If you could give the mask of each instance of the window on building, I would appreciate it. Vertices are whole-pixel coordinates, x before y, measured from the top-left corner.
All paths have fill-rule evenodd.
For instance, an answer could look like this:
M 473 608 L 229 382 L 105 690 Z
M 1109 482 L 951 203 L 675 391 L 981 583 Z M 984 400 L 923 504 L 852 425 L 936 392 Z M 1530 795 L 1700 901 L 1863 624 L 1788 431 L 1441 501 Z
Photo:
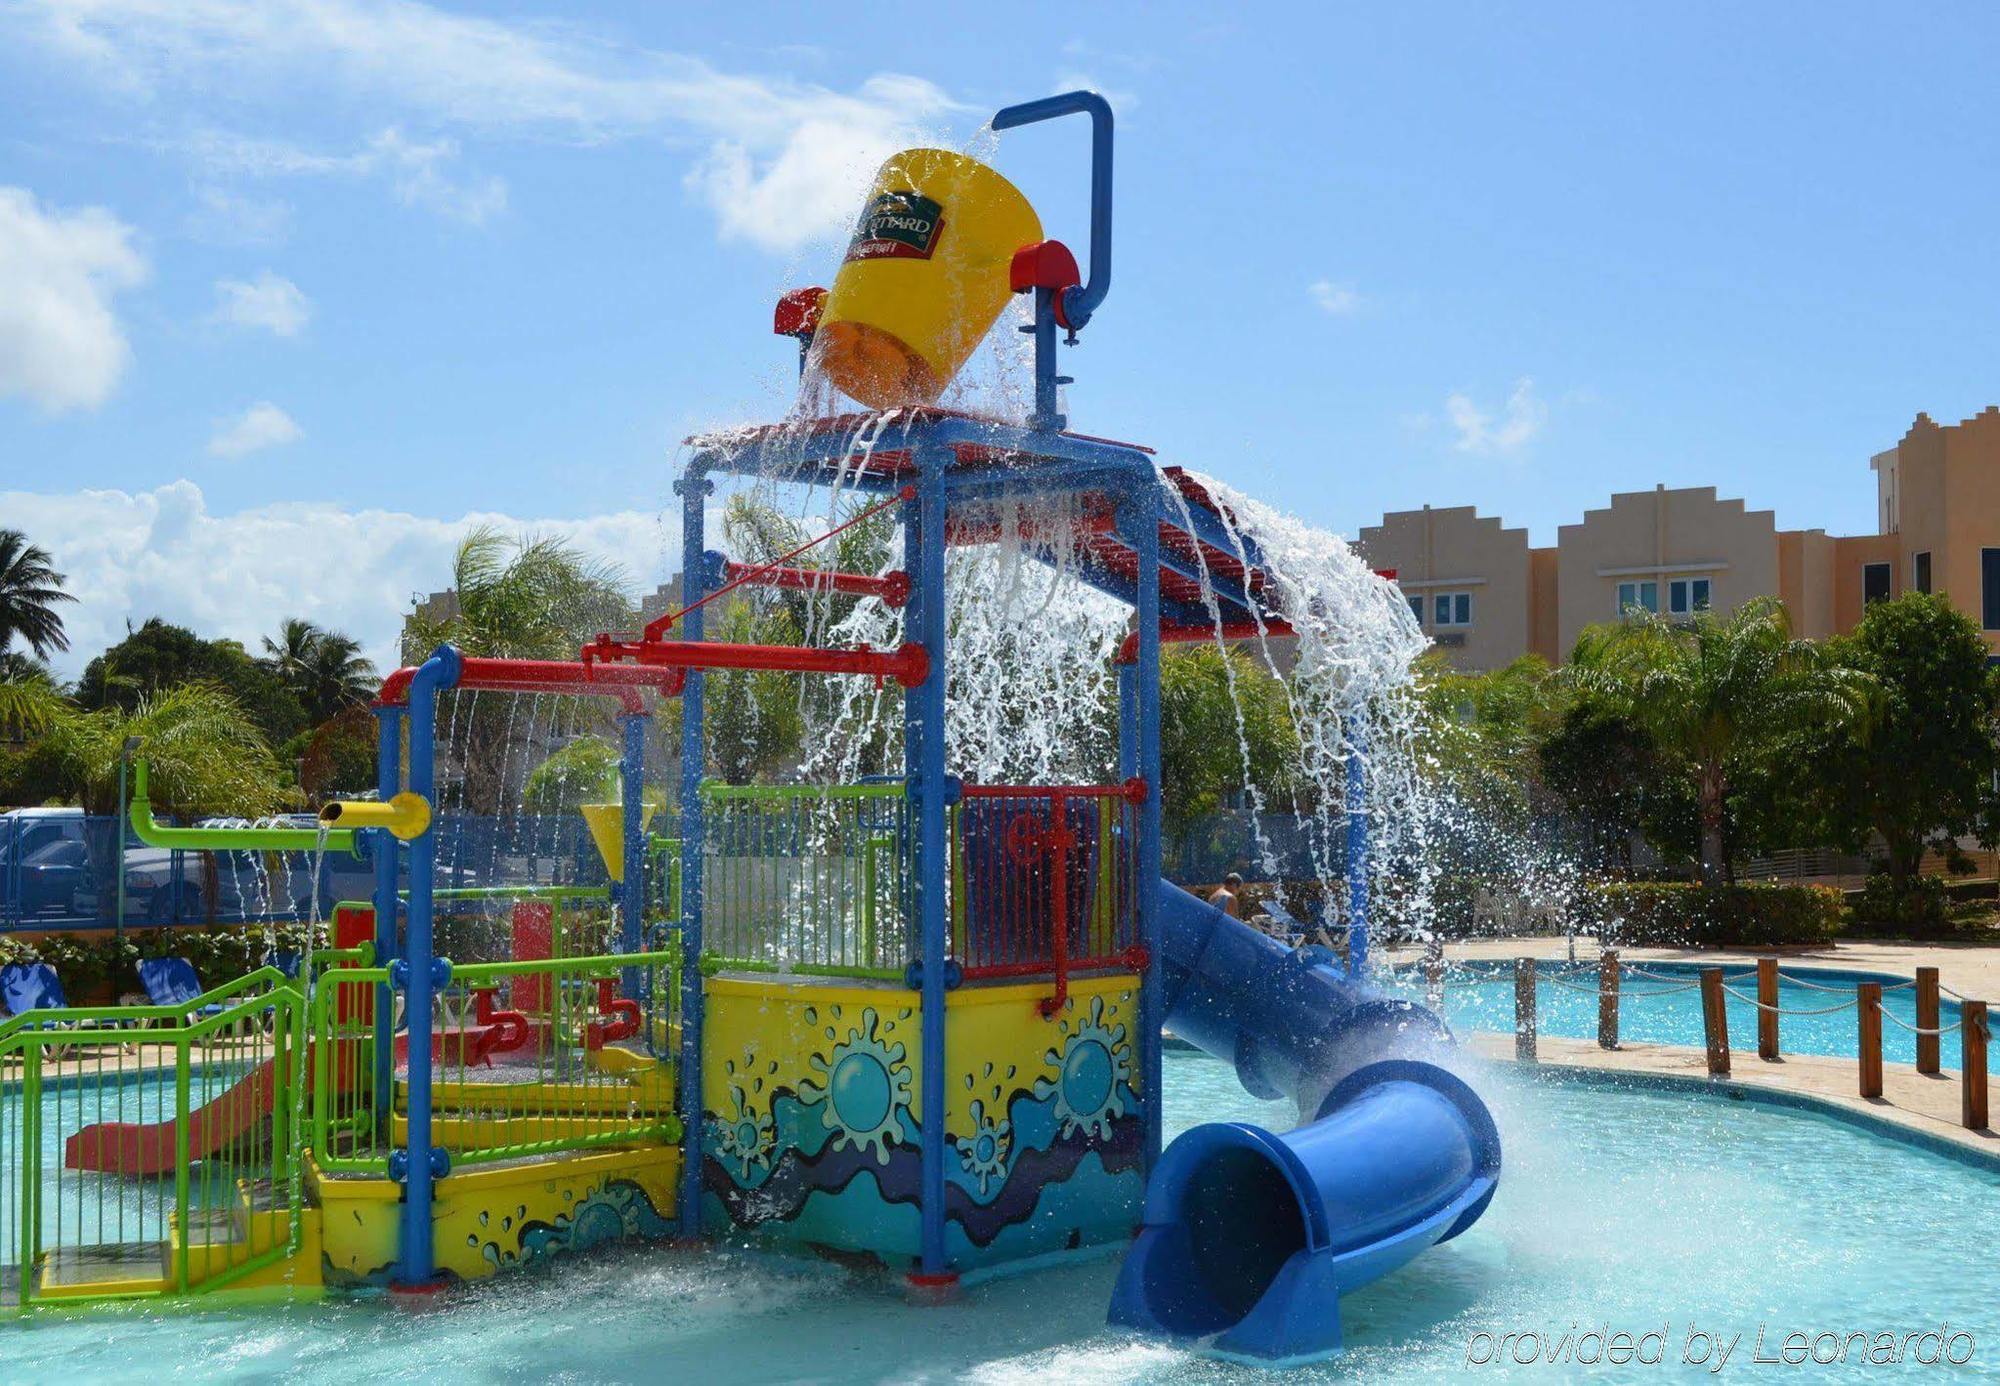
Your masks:
M 1932 589 L 1932 556 L 1929 551 L 1917 553 L 1914 557 L 1914 589 L 1921 593 L 1930 593 Z
M 1424 603 L 1422 595 L 1411 595 L 1406 598 L 1413 616 L 1420 626 L 1423 624 Z
M 1617 590 L 1617 614 L 1622 617 L 1640 611 L 1655 613 L 1659 612 L 1659 600 L 1658 583 L 1651 581 L 1619 582 Z
M 2000 549 L 1985 548 L 1981 550 L 1982 568 L 1982 628 L 1989 630 L 2000 629 Z
M 1863 563 L 1863 599 L 1865 605 L 1890 599 L 1891 594 L 1891 564 L 1885 562 Z
M 1472 623 L 1472 598 L 1469 592 L 1441 592 L 1434 595 L 1433 614 L 1433 625 L 1437 627 L 1449 627 L 1468 626 Z
M 1711 579 L 1702 578 L 1698 579 L 1675 579 L 1669 583 L 1669 615 L 1684 616 L 1710 609 Z

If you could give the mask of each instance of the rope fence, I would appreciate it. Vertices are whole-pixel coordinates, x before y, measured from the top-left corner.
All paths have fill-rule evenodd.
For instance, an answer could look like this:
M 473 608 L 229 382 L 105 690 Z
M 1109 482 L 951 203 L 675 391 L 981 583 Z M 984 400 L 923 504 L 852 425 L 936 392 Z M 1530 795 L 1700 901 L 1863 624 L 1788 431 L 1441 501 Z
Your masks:
M 1920 967 L 1914 980 L 1889 982 L 1867 980 L 1845 985 L 1823 983 L 1780 971 L 1777 958 L 1759 958 L 1753 970 L 1730 973 L 1720 966 L 1702 966 L 1693 980 L 1620 963 L 1615 950 L 1606 949 L 1594 970 L 1584 965 L 1545 967 L 1529 956 L 1514 959 L 1516 1061 L 1533 1064 L 1538 1059 L 1538 992 L 1543 983 L 1566 992 L 1597 997 L 1599 1004 L 1598 1044 L 1605 1049 L 1618 1049 L 1621 1008 L 1626 999 L 1646 999 L 1700 989 L 1707 1069 L 1711 1076 L 1728 1077 L 1732 1063 L 1727 1007 L 1729 997 L 1751 1008 L 1756 1017 L 1759 1059 L 1776 1062 L 1781 1056 L 1780 1019 L 1807 1019 L 1855 1011 L 1857 1031 L 1858 1092 L 1863 1098 L 1881 1100 L 1884 1086 L 1883 1037 L 1885 1020 L 1915 1037 L 1915 1071 L 1932 1076 L 1941 1074 L 1941 1039 L 1956 1032 L 1960 1037 L 1961 1125 L 1974 1131 L 1989 1128 L 1988 1065 L 1989 1028 L 1986 1003 L 1941 986 L 1937 967 Z M 1488 984 L 1492 978 L 1475 974 L 1454 975 L 1435 954 L 1422 964 L 1422 980 L 1433 998 L 1451 990 Z M 1780 983 L 1844 998 L 1823 1006 L 1783 1005 L 1780 1001 Z M 1883 1007 L 1884 993 L 1914 990 L 1914 1023 Z M 1941 996 L 1948 994 L 1959 1003 L 1960 1018 L 1950 1024 L 1942 1023 Z M 1651 980 L 1656 985 L 1638 991 L 1624 988 L 1624 978 Z M 1755 995 L 1731 984 L 1755 980 Z M 1407 976 L 1411 968 L 1391 970 Z

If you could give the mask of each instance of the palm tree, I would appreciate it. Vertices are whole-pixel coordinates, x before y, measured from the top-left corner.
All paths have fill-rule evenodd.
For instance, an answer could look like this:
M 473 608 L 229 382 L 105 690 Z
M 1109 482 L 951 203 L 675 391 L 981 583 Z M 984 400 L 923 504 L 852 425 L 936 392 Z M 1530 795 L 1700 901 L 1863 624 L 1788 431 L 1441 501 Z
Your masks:
M 417 663 L 441 643 L 453 643 L 465 654 L 507 658 L 576 659 L 581 644 L 596 633 L 630 627 L 635 613 L 624 592 L 624 574 L 615 566 L 590 560 L 562 540 L 531 535 L 511 536 L 483 525 L 470 532 L 457 548 L 453 568 L 454 611 L 438 619 L 412 615 L 405 623 L 402 654 L 407 662 Z
M 218 684 L 196 681 L 143 695 L 132 713 L 111 706 L 93 711 L 68 710 L 55 719 L 45 737 L 65 786 L 90 814 L 105 815 L 123 813 L 117 797 L 119 763 L 126 741 L 135 737 L 148 767 L 151 795 L 157 805 L 180 812 L 243 815 L 267 813 L 277 807 L 280 795 L 276 761 L 262 733 L 233 696 Z
M 374 664 L 362 656 L 359 642 L 339 632 L 325 630 L 304 619 L 294 617 L 283 621 L 276 641 L 266 636 L 262 643 L 265 653 L 264 662 L 297 699 L 315 725 L 324 722 L 347 708 L 366 701 L 378 680 Z
M 1711 885 L 1730 876 L 1723 833 L 1730 799 L 1732 766 L 1806 728 L 1860 727 L 1864 722 L 1873 685 L 1866 674 L 1836 664 L 1824 646 L 1792 637 L 1786 609 L 1776 599 L 1760 597 L 1724 619 L 1707 612 L 1678 621 L 1640 612 L 1623 623 L 1586 629 L 1564 677 L 1629 714 L 1647 732 L 1660 752 L 1686 766 L 1694 781 L 1699 813 L 1701 874 Z
M 401 648 L 406 663 L 418 663 L 441 644 L 451 643 L 468 656 L 576 660 L 582 644 L 598 632 L 628 630 L 636 624 L 636 613 L 625 595 L 623 574 L 615 566 L 592 561 L 561 540 L 531 535 L 510 536 L 490 527 L 477 527 L 464 538 L 455 555 L 452 579 L 455 602 L 442 617 L 413 614 L 406 619 Z M 463 777 L 462 805 L 473 813 L 498 813 L 507 808 L 522 760 L 509 754 L 521 735 L 505 701 L 475 698 L 448 718 L 457 727 L 455 747 L 440 748 L 440 774 L 456 771 Z M 602 707 L 591 703 L 579 713 L 588 721 L 602 716 Z
M 43 740 L 62 788 L 98 819 L 88 827 L 90 858 L 104 864 L 117 856 L 117 819 L 126 809 L 119 799 L 119 769 L 127 743 L 135 740 L 149 772 L 149 793 L 156 806 L 186 814 L 257 815 L 278 808 L 280 794 L 277 762 L 255 722 L 228 691 L 215 683 L 197 681 L 143 694 L 132 712 L 113 706 L 87 711 L 65 706 L 49 725 Z M 116 896 L 111 890 L 99 891 L 99 915 L 109 918 Z
M 62 590 L 66 577 L 54 569 L 48 551 L 29 544 L 21 531 L 0 528 L 0 651 L 6 650 L 17 635 L 40 658 L 69 649 L 69 642 L 56 608 L 59 603 L 76 601 L 74 596 Z
M 51 725 L 67 705 L 63 690 L 46 665 L 18 651 L 0 651 L 0 737 L 26 738 L 37 735 Z

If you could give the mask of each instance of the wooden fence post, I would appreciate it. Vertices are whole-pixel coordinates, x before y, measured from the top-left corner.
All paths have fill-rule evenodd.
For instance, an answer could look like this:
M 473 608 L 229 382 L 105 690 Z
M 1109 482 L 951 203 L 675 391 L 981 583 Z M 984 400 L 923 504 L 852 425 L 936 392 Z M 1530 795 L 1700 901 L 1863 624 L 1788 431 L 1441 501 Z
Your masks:
M 1859 1094 L 1865 1098 L 1879 1098 L 1883 1092 L 1882 1029 L 1881 1001 L 1882 987 L 1879 982 L 1864 982 L 1857 985 L 1858 1042 L 1859 1062 Z
M 1968 1001 L 1961 1002 L 1962 1032 L 1962 1125 L 1971 1130 L 1984 1130 L 1989 1123 L 1987 1068 L 1988 1037 L 1986 1001 Z
M 1780 1058 L 1778 959 L 1773 958 L 1759 958 L 1757 965 L 1758 1027 L 1758 1049 L 1760 1058 L 1769 1062 Z
M 1707 1068 L 1710 1076 L 1729 1076 L 1731 1069 L 1727 1018 L 1723 988 L 1723 970 L 1718 967 L 1700 969 L 1700 982 L 1707 1055 Z
M 1534 958 L 1516 958 L 1515 1033 L 1517 1062 L 1537 1062 L 1536 994 L 1537 988 L 1536 964 Z
M 1600 956 L 1600 984 L 1598 1030 L 1598 1043 L 1602 1049 L 1616 1050 L 1619 1041 L 1620 973 L 1617 950 L 1603 950 Z
M 1916 1023 L 1920 1030 L 1936 1031 L 1940 1025 L 1941 1013 L 1939 968 L 1933 967 L 1919 967 L 1916 971 L 1915 1002 Z M 1919 1073 L 1936 1075 L 1941 1069 L 1941 1035 L 1920 1033 L 1916 1037 L 1916 1068 Z

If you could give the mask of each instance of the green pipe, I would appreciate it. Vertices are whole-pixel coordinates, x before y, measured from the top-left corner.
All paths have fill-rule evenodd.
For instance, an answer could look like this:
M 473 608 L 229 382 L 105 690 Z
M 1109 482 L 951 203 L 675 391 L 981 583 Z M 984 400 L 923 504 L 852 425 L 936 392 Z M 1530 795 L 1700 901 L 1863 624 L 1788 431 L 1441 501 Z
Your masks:
M 156 824 L 148 798 L 146 761 L 134 758 L 133 795 L 129 810 L 130 824 L 136 836 L 149 846 L 174 850 L 220 851 L 234 850 L 313 851 L 321 849 L 358 854 L 354 829 L 330 829 L 323 834 L 318 828 L 235 827 L 227 828 L 174 828 Z

